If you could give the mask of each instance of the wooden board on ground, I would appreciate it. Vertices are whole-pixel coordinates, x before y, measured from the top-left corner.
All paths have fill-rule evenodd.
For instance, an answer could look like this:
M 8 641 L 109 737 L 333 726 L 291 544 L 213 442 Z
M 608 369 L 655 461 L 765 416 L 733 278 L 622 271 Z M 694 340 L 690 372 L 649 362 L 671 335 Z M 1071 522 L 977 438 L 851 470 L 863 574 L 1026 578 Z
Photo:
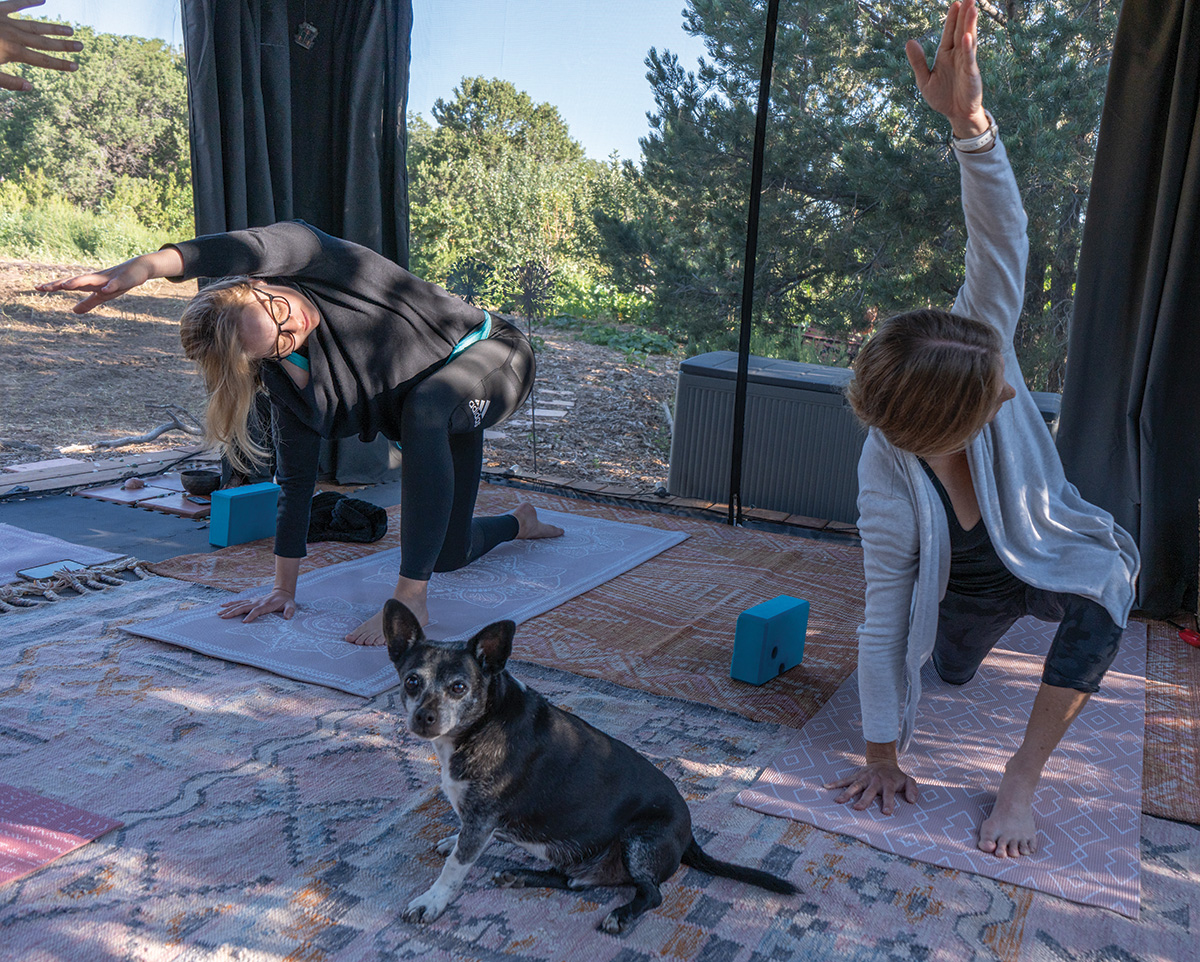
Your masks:
M 202 448 L 185 448 L 135 455 L 125 458 L 83 463 L 71 471 L 69 465 L 57 469 L 49 468 L 0 474 L 0 497 L 15 494 L 29 494 L 116 481 L 170 467 L 182 461 L 200 459 Z
M 73 491 L 74 496 L 93 499 L 118 504 L 133 505 L 172 494 L 177 493 L 174 489 L 148 485 L 135 489 L 127 490 L 122 483 L 93 489 Z
M 211 505 L 206 497 L 203 504 L 192 501 L 190 496 L 182 492 L 178 492 L 139 503 L 138 507 L 197 520 L 208 518 L 211 512 Z
M 23 463 L 5 466 L 1 469 L 3 472 L 24 475 L 31 475 L 36 472 L 44 473 L 48 471 L 59 472 L 74 470 L 87 463 L 76 459 L 63 457 L 44 461 Z

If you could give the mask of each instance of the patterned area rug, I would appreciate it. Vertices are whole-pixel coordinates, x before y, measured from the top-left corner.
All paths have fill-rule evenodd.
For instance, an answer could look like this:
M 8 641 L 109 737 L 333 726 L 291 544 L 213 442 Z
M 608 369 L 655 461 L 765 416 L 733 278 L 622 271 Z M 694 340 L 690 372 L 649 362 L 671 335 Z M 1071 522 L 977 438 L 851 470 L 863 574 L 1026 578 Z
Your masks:
M 113 552 L 71 543 L 49 535 L 33 532 L 8 524 L 0 523 L 0 585 L 8 584 L 18 580 L 17 571 L 65 560 L 72 560 L 84 565 L 89 565 L 113 560 L 121 556 Z
M 301 576 L 297 594 L 301 604 L 292 620 L 270 615 L 245 625 L 238 619 L 221 619 L 219 603 L 138 624 L 129 629 L 139 634 L 222 658 L 259 667 L 286 676 L 365 696 L 380 694 L 398 683 L 386 649 L 348 645 L 344 635 L 376 612 L 395 584 L 401 563 L 399 547 L 309 572 Z M 685 539 L 687 534 L 634 524 L 544 510 L 542 518 L 565 529 L 559 538 L 515 541 L 503 544 L 464 569 L 434 576 L 430 583 L 428 637 L 437 640 L 464 640 L 494 621 L 509 619 L 520 624 L 632 568 Z M 239 596 L 251 597 L 263 594 L 261 586 Z
M 1148 640 L 1147 645 L 1145 751 L 1143 798 L 1143 812 L 1200 825 L 1200 725 L 1200 651 L 1179 639 L 1177 629 L 1161 622 L 1147 622 Z
M 1141 776 L 1145 638 L 1143 625 L 1133 624 L 1125 634 L 1115 663 L 1048 763 L 1034 804 L 1039 826 L 1039 851 L 1032 856 L 1004 860 L 977 850 L 977 828 L 990 812 L 1005 762 L 1019 746 L 1055 626 L 1026 617 L 1011 628 L 968 685 L 959 687 L 943 683 L 929 664 L 922 675 L 923 692 L 914 737 L 903 762 L 923 789 L 919 804 L 899 803 L 891 816 L 883 815 L 876 804 L 862 813 L 833 801 L 837 793 L 822 787 L 861 765 L 861 724 L 856 672 L 840 689 L 797 738 L 738 799 L 739 804 L 855 836 L 883 850 L 944 866 L 953 867 L 1137 917 L 1140 885 L 1138 838 Z
M 716 856 L 764 866 L 798 883 L 802 894 L 786 899 L 685 869 L 664 885 L 665 902 L 621 938 L 598 933 L 594 925 L 628 890 L 605 889 L 582 893 L 494 889 L 490 873 L 531 859 L 513 846 L 493 844 L 446 915 L 428 927 L 406 924 L 399 913 L 439 872 L 434 841 L 454 829 L 454 816 L 438 788 L 437 764 L 426 744 L 399 733 L 391 694 L 365 700 L 133 636 L 122 630 L 136 620 L 212 601 L 213 591 L 164 579 L 3 617 L 0 651 L 0 764 L 4 781 L 118 817 L 125 826 L 0 890 L 0 958 L 36 961 L 245 959 L 632 962 L 647 960 L 750 962 L 798 959 L 905 960 L 1034 960 L 1146 962 L 1193 957 L 1200 911 L 1200 834 L 1194 828 L 1149 817 L 1142 818 L 1143 902 L 1140 922 L 996 881 L 875 851 L 857 840 L 735 806 L 732 799 L 796 732 L 710 707 L 644 693 L 542 667 L 518 664 L 515 673 L 559 704 L 637 747 L 668 772 L 688 798 L 701 842 Z M 517 632 L 518 657 L 527 632 Z
M 480 490 L 478 513 L 502 513 L 524 500 L 545 509 L 687 533 L 689 539 L 527 624 L 522 632 L 525 659 L 659 693 L 681 696 L 762 720 L 797 726 L 813 715 L 853 669 L 856 650 L 855 629 L 863 614 L 862 550 L 852 545 L 742 529 L 674 515 L 621 508 L 484 484 Z M 812 602 L 803 664 L 759 689 L 729 678 L 734 624 L 741 610 L 782 594 L 808 599 Z M 268 540 L 209 553 L 185 556 L 148 566 L 160 574 L 239 592 L 262 583 L 273 576 L 272 541 Z M 315 567 L 364 556 L 392 545 L 398 529 L 398 508 L 390 508 L 389 534 L 376 545 L 310 543 L 308 565 Z
M 709 521 L 612 506 L 483 484 L 479 496 L 479 511 L 501 513 L 524 501 L 555 510 L 688 532 L 688 541 L 529 623 L 523 632 L 524 658 L 586 676 L 606 679 L 650 692 L 678 696 L 733 711 L 753 719 L 800 727 L 827 701 L 856 666 L 856 628 L 864 614 L 864 589 L 861 549 L 852 545 L 807 539 L 788 534 L 733 528 Z M 1179 641 L 1170 627 L 1150 622 L 1147 653 L 1146 742 L 1143 811 L 1167 818 L 1200 824 L 1200 794 L 1193 789 L 1200 779 L 1200 652 Z M 809 599 L 812 605 L 803 664 L 758 689 L 729 679 L 734 627 L 740 611 L 780 595 Z M 151 566 L 160 574 L 239 591 L 273 577 L 270 540 L 209 553 L 181 557 Z M 309 544 L 309 563 L 314 567 L 365 555 L 397 543 L 398 509 L 392 508 L 389 533 L 379 545 Z

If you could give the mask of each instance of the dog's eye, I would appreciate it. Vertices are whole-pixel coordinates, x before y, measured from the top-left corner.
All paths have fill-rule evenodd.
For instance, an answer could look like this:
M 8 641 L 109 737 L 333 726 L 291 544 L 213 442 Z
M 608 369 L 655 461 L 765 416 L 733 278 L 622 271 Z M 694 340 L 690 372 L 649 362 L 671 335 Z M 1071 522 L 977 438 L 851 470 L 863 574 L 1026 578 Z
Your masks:
M 449 692 L 456 696 L 463 696 L 468 690 L 468 685 L 460 680 L 458 681 L 454 681 L 449 687 Z
M 421 680 L 418 675 L 414 674 L 407 677 L 404 682 L 404 688 L 406 693 L 410 695 L 414 695 L 420 691 L 421 687 Z

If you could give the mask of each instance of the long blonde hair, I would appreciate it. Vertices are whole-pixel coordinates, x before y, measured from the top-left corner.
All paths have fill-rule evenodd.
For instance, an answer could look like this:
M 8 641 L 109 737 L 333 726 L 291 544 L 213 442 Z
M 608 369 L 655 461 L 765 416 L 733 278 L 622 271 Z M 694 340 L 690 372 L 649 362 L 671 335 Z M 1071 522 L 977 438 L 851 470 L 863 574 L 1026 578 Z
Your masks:
M 1004 381 L 1002 343 L 998 332 L 986 323 L 931 307 L 893 316 L 882 323 L 854 361 L 855 377 L 846 390 L 853 411 L 865 425 L 877 427 L 894 446 L 920 456 L 935 456 L 959 450 L 982 429 L 993 412 Z
M 255 440 L 251 432 L 251 419 L 255 416 L 255 397 L 264 390 L 260 375 L 261 360 L 248 354 L 239 337 L 238 322 L 243 307 L 253 299 L 251 278 L 239 276 L 226 278 L 206 286 L 192 299 L 182 314 L 180 335 L 185 356 L 197 363 L 209 396 L 205 420 L 206 441 L 220 449 L 235 470 L 243 472 L 268 462 L 270 452 Z

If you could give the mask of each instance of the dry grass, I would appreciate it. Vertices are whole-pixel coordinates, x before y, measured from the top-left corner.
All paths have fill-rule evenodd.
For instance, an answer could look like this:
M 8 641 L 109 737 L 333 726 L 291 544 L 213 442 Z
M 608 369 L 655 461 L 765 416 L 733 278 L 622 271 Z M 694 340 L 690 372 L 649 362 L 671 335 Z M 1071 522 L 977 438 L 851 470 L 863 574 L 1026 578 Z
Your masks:
M 105 451 L 91 447 L 99 441 L 144 433 L 166 419 L 147 405 L 177 404 L 199 417 L 203 408 L 203 390 L 198 375 L 179 349 L 177 319 L 195 286 L 159 281 L 146 285 L 145 292 L 115 301 L 83 316 L 70 313 L 78 295 L 40 294 L 32 289 L 38 281 L 79 272 L 79 267 L 0 260 L 0 436 L 6 443 L 0 451 L 0 465 L 69 454 L 76 457 L 105 456 Z M 181 432 L 164 435 L 158 443 L 120 449 L 123 453 L 172 447 L 187 439 Z

